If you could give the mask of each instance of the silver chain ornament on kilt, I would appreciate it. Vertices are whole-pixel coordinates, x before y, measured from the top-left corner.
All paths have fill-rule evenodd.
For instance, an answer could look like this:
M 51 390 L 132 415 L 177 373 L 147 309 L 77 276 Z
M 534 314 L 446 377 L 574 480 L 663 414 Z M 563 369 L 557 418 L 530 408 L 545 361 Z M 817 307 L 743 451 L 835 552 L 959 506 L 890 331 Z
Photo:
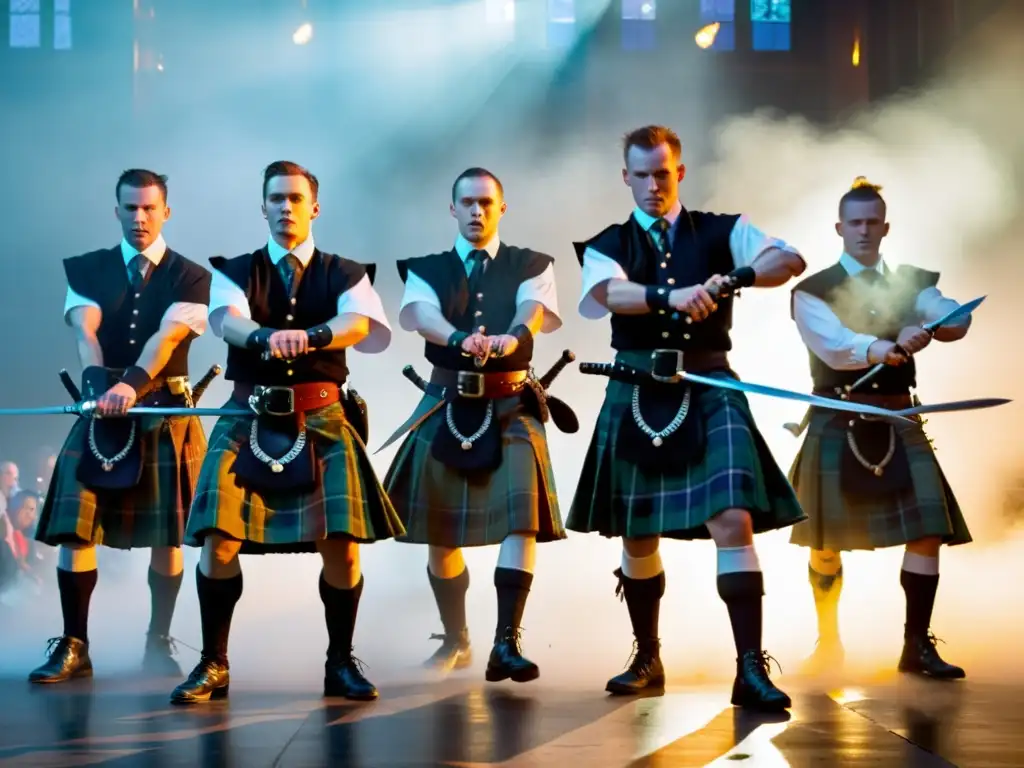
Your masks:
M 673 420 L 661 430 L 656 431 L 645 422 L 640 411 L 639 396 L 640 389 L 639 385 L 634 385 L 632 395 L 632 415 L 637 426 L 643 433 L 652 439 L 652 444 L 656 447 L 660 447 L 666 438 L 672 435 L 683 423 L 688 413 L 691 395 L 691 389 L 687 387 L 681 404 Z
M 95 418 L 90 420 L 88 435 L 88 444 L 91 452 L 96 459 L 101 463 L 101 467 L 105 472 L 109 472 L 113 470 L 115 464 L 124 459 L 132 447 L 136 438 L 137 423 L 132 421 L 128 438 L 124 447 L 112 457 L 107 457 L 100 451 L 95 438 Z
M 261 449 L 258 443 L 258 419 L 253 419 L 250 434 L 249 442 L 251 451 L 256 458 L 270 467 L 272 472 L 279 473 L 284 470 L 284 466 L 298 457 L 306 444 L 306 430 L 305 425 L 301 428 L 295 442 L 290 450 L 282 457 L 275 459 Z
M 494 400 L 489 400 L 487 404 L 486 414 L 480 427 L 470 436 L 463 435 L 458 429 L 454 421 L 452 407 L 452 402 L 446 406 L 446 420 L 449 431 L 460 442 L 462 450 L 467 451 L 471 449 L 476 441 L 482 437 L 490 426 L 492 420 L 494 407 Z
M 849 423 L 850 428 L 847 432 L 847 442 L 856 460 L 866 469 L 872 472 L 875 476 L 880 477 L 883 475 L 885 467 L 890 463 L 894 456 L 896 447 L 896 440 L 895 429 L 891 424 L 889 427 L 889 443 L 887 451 L 883 457 L 877 464 L 873 464 L 866 459 L 860 451 L 853 434 L 852 427 L 856 424 L 852 419 Z M 861 416 L 867 420 L 874 420 Z

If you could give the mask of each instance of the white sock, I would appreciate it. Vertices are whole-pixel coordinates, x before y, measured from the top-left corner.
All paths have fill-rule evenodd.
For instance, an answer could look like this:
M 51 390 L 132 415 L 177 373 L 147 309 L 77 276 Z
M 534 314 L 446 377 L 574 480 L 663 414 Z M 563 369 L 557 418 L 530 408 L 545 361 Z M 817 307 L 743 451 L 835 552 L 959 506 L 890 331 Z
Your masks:
M 717 571 L 719 575 L 728 573 L 747 572 L 760 572 L 761 570 L 757 554 L 753 545 L 741 547 L 719 547 L 717 551 Z
M 80 548 L 75 548 L 60 546 L 58 552 L 58 569 L 70 572 L 85 572 L 97 570 L 98 566 L 95 546 Z
M 497 563 L 498 568 L 519 570 L 524 572 L 533 573 L 536 559 L 536 539 L 533 535 L 509 534 L 501 543 Z
M 913 573 L 929 576 L 937 576 L 939 573 L 939 560 L 938 556 L 932 557 L 922 555 L 909 551 L 905 551 L 902 567 L 903 570 Z
M 633 558 L 623 550 L 621 566 L 624 575 L 630 579 L 639 580 L 654 578 L 663 572 L 663 564 L 658 551 L 648 556 Z

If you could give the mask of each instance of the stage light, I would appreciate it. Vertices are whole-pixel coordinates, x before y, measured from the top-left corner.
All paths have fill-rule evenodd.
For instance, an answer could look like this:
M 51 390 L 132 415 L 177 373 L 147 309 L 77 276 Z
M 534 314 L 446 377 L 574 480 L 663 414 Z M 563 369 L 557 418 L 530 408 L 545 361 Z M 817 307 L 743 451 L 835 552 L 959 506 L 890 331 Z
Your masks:
M 859 67 L 861 56 L 860 46 L 859 31 L 858 29 L 855 33 L 854 43 L 851 60 L 853 67 Z
M 305 45 L 310 41 L 313 35 L 313 26 L 309 23 L 305 23 L 296 29 L 292 36 L 293 42 L 297 45 Z
M 721 26 L 718 21 L 701 28 L 695 35 L 695 42 L 701 49 L 706 49 L 713 45 L 718 32 Z

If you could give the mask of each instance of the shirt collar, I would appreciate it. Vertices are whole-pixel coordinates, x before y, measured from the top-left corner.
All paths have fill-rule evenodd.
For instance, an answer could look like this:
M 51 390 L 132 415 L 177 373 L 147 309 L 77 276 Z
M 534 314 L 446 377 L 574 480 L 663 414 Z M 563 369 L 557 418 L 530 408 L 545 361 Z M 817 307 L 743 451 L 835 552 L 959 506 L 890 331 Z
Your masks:
M 634 209 L 632 215 L 645 231 L 648 231 L 657 219 L 638 207 Z M 670 227 L 674 225 L 682 210 L 681 202 L 677 200 L 666 214 L 662 217 L 669 223 Z
M 874 267 L 867 267 L 844 251 L 839 260 L 840 264 L 850 276 L 854 276 L 867 269 L 873 269 L 880 274 L 885 274 L 886 269 L 884 257 L 880 257 L 878 261 Z
M 166 243 L 161 233 L 152 244 L 142 251 L 138 251 L 128 243 L 126 239 L 122 239 L 120 247 L 123 259 L 126 266 L 131 262 L 134 257 L 140 253 L 144 257 L 155 266 L 159 265 L 167 249 Z
M 457 237 L 455 243 L 455 250 L 460 258 L 464 263 L 468 258 L 470 253 L 474 250 L 485 250 L 491 258 L 495 258 L 500 245 L 500 239 L 497 233 L 490 240 L 482 249 L 471 243 L 460 233 Z
M 270 259 L 275 266 L 288 254 L 291 253 L 297 258 L 304 268 L 308 266 L 313 256 L 315 248 L 314 238 L 311 234 L 306 240 L 296 246 L 290 251 L 285 249 L 276 242 L 272 237 L 268 238 L 268 242 L 267 246 Z

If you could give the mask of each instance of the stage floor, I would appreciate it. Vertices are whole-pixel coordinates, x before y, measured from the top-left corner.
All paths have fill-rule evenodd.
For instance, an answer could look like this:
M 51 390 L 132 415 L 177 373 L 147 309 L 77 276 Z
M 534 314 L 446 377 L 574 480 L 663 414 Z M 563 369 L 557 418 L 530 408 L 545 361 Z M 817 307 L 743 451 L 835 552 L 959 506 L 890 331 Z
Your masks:
M 321 699 L 314 686 L 303 690 L 262 690 L 243 679 L 233 680 L 231 701 L 185 709 L 169 706 L 168 693 L 176 681 L 102 677 L 53 687 L 33 687 L 22 680 L 0 679 L 0 767 L 103 766 L 197 767 L 396 766 L 532 766 L 585 767 L 738 765 L 745 766 L 1024 766 L 1024 716 L 1021 687 L 974 682 L 934 683 L 901 677 L 826 693 L 786 683 L 795 703 L 788 719 L 743 713 L 728 705 L 729 687 L 672 687 L 662 696 L 636 699 L 608 698 L 599 688 L 567 690 L 538 683 L 487 685 L 474 673 L 413 686 L 381 685 L 381 700 L 367 705 Z

